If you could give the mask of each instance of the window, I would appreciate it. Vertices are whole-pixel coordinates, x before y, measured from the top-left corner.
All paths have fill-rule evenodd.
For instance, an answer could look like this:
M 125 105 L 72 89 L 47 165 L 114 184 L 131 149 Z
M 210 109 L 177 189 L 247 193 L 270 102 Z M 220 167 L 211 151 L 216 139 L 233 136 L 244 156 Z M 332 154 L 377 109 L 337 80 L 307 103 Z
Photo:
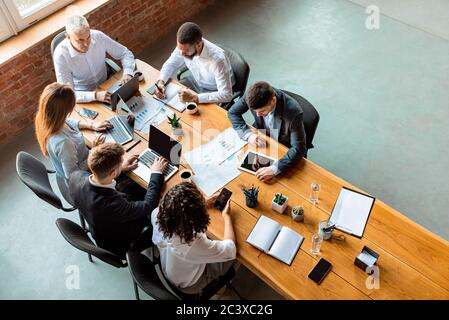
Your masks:
M 1 41 L 17 33 L 61 8 L 74 1 L 75 0 L 0 0 L 0 41 Z

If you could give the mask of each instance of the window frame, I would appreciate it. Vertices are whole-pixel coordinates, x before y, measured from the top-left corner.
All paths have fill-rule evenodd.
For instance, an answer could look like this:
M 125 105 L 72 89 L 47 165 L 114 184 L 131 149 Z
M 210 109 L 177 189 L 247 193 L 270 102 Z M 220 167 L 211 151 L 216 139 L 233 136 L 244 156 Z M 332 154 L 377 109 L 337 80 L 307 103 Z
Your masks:
M 13 0 L 0 0 L 0 17 L 4 15 L 5 19 L 1 23 L 8 25 L 9 35 L 0 31 L 0 42 L 5 40 L 10 37 L 27 28 L 39 21 L 47 17 L 56 11 L 57 11 L 75 1 L 76 0 L 42 0 L 49 2 L 46 6 L 31 12 L 28 16 L 22 17 L 20 13 Z M 7 27 L 3 26 L 2 30 Z

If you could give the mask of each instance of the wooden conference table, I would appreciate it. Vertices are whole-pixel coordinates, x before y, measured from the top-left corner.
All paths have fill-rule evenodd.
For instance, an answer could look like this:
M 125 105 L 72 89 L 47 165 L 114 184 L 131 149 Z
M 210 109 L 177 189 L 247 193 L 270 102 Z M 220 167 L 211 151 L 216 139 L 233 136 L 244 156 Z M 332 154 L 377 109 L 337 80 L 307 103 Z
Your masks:
M 231 209 L 238 251 L 238 260 L 265 282 L 287 299 L 449 299 L 449 242 L 418 225 L 381 201 L 376 200 L 365 230 L 364 237 L 360 239 L 345 234 L 345 241 L 332 240 L 323 242 L 320 256 L 311 255 L 311 236 L 317 232 L 319 222 L 328 218 L 342 186 L 360 190 L 307 159 L 303 159 L 297 166 L 268 184 L 258 181 L 255 176 L 245 172 L 225 186 L 233 192 Z M 261 214 L 274 219 L 300 233 L 305 239 L 291 266 L 287 265 L 256 249 L 244 241 Z M 204 104 L 199 106 L 199 113 L 192 115 L 175 111 L 181 117 L 184 135 L 176 139 L 181 143 L 183 153 L 197 147 L 213 138 L 220 132 L 231 126 L 225 110 L 213 104 Z M 367 284 L 368 275 L 362 270 L 354 265 L 354 260 L 365 245 L 380 254 L 378 262 L 380 280 L 378 288 Z M 319 286 L 306 277 L 322 256 L 333 264 L 333 269 Z M 137 68 L 145 75 L 145 81 L 140 83 L 141 95 L 150 96 L 146 91 L 157 79 L 160 72 L 144 62 L 137 60 Z M 214 209 L 211 213 L 211 222 L 207 233 L 212 238 L 221 239 L 223 235 L 223 224 L 221 213 Z M 244 195 L 240 187 L 253 185 L 260 186 L 258 206 L 254 209 L 246 207 Z M 282 216 L 271 209 L 271 200 L 276 192 L 281 192 L 289 198 L 287 214 Z M 98 102 L 80 105 L 76 105 L 78 109 L 84 106 L 99 112 L 98 120 L 105 120 L 115 114 Z M 303 205 L 305 212 L 305 222 L 294 222 L 290 216 L 291 205 Z M 280 158 L 287 151 L 286 147 L 268 138 L 268 147 L 256 150 L 267 154 L 274 145 Z M 321 185 L 318 205 L 309 202 L 310 185 L 314 181 Z M 131 150 L 131 154 L 140 154 L 148 145 L 148 135 L 140 132 L 136 139 L 144 140 Z M 181 181 L 177 173 L 164 186 L 163 193 Z M 87 144 L 90 146 L 95 136 L 93 132 L 85 130 L 83 133 Z M 117 74 L 99 87 L 105 89 L 122 76 Z M 158 128 L 171 136 L 170 125 L 165 121 Z M 147 183 L 131 172 L 130 177 L 144 187 Z M 181 158 L 181 167 L 189 167 L 183 158 Z M 75 119 L 81 119 L 75 111 L 71 117 Z

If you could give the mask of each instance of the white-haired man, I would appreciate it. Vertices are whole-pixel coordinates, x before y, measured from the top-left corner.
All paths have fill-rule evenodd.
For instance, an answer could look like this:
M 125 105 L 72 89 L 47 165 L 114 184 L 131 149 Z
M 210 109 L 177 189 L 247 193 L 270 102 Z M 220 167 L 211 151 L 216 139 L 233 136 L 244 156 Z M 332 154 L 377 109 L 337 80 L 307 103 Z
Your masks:
M 115 59 L 121 60 L 123 71 L 122 83 L 131 79 L 135 66 L 135 61 L 134 56 L 131 51 L 102 32 L 97 30 L 91 30 L 86 18 L 82 16 L 71 16 L 68 20 L 66 26 L 67 37 L 56 47 L 53 57 L 57 81 L 61 83 L 67 83 L 71 85 L 75 91 L 77 102 L 89 102 L 95 100 L 110 103 L 110 93 L 106 91 L 96 91 L 96 87 L 107 79 L 107 70 L 105 62 L 106 54 L 108 54 Z

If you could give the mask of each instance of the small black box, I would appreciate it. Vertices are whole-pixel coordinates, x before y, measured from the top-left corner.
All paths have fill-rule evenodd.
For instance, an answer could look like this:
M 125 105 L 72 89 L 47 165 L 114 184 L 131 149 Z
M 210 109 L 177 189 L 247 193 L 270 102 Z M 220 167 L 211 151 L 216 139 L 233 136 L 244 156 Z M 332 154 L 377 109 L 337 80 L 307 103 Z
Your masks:
M 355 258 L 354 264 L 360 268 L 365 271 L 369 267 L 371 267 L 376 264 L 377 260 L 378 260 L 379 254 L 374 251 L 366 246 L 364 246 L 360 255 Z

